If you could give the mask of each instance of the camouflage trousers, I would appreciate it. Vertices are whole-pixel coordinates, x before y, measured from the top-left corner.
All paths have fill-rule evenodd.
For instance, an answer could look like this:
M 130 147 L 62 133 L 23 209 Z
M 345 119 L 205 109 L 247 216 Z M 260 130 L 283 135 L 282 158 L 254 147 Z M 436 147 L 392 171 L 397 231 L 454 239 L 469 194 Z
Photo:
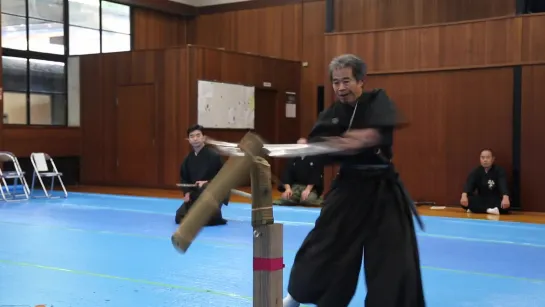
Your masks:
M 320 206 L 322 201 L 321 197 L 313 190 L 308 196 L 306 200 L 301 201 L 301 196 L 307 185 L 300 185 L 296 184 L 291 186 L 292 194 L 290 198 L 286 199 L 282 198 L 274 201 L 273 204 L 276 205 L 290 206 L 299 205 L 305 205 Z

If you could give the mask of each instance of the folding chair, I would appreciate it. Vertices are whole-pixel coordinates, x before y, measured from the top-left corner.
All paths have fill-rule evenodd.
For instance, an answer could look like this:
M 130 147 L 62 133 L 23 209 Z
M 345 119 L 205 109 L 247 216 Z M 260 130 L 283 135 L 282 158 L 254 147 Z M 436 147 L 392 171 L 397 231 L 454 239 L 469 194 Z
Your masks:
M 4 171 L 0 168 L 0 176 L 1 180 L 0 187 L 0 192 L 4 201 L 15 201 L 28 200 L 30 193 L 28 185 L 26 180 L 24 176 L 25 174 L 20 165 L 17 158 L 13 153 L 9 152 L 0 152 L 0 163 L 10 162 L 13 163 L 14 170 L 10 171 Z M 6 179 L 13 179 L 13 185 L 11 191 L 9 185 L 7 184 Z M 23 194 L 18 194 L 17 189 L 19 185 L 19 180 L 23 190 Z
M 59 180 L 61 186 L 64 193 L 64 198 L 67 198 L 68 194 L 61 178 L 63 173 L 58 172 L 55 164 L 52 158 L 48 154 L 44 153 L 31 153 L 30 159 L 34 169 L 33 174 L 31 187 L 30 196 L 36 198 L 42 197 L 49 198 L 61 198 L 59 197 L 54 197 L 52 194 L 54 188 L 55 178 Z M 41 185 L 45 195 L 43 196 L 35 196 L 33 195 L 36 177 L 38 179 Z M 42 178 L 51 178 L 51 186 L 49 193 L 46 189 Z M 48 161 L 51 166 L 51 171 L 48 165 Z

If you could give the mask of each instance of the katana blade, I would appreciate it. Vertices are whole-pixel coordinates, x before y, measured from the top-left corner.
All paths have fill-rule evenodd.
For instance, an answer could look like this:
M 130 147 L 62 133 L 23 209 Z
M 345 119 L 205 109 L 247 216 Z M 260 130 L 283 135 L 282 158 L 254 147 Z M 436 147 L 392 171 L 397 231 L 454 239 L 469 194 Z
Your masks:
M 325 143 L 313 143 L 309 144 L 264 144 L 264 148 L 267 156 L 274 157 L 287 157 L 310 156 L 331 153 L 340 152 L 341 150 L 330 146 Z M 212 140 L 208 140 L 207 143 L 214 146 L 221 154 L 232 156 L 244 156 L 244 152 L 238 147 L 238 144 L 234 143 L 224 142 Z

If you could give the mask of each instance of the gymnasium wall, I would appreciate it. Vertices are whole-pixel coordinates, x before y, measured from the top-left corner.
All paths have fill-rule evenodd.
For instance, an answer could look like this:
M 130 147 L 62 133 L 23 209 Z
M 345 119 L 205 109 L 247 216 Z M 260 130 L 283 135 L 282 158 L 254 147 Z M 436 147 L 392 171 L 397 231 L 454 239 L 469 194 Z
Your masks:
M 439 0 L 397 0 L 385 1 L 351 0 L 334 1 L 334 29 L 337 33 L 324 35 L 326 23 L 325 1 L 267 1 L 263 0 L 204 8 L 195 22 L 195 43 L 220 47 L 243 52 L 277 56 L 309 63 L 302 69 L 300 122 L 302 135 L 309 130 L 317 114 L 317 86 L 326 84 L 326 97 L 331 97 L 325 66 L 332 56 L 349 51 L 362 55 L 370 65 L 371 75 L 368 86 L 384 87 L 398 102 L 413 123 L 411 127 L 398 133 L 397 162 L 415 198 L 445 204 L 457 204 L 462 186 L 468 171 L 478 163 L 478 151 L 485 146 L 493 147 L 497 151 L 498 160 L 514 178 L 520 175 L 522 207 L 526 210 L 545 211 L 545 206 L 538 201 L 536 176 L 543 171 L 537 157 L 543 150 L 533 134 L 537 135 L 545 129 L 537 118 L 541 113 L 539 99 L 543 97 L 544 66 L 536 65 L 545 61 L 542 40 L 545 23 L 543 15 L 528 15 L 516 17 L 516 0 L 455 1 Z M 520 94 L 522 101 L 522 124 L 519 139 L 513 143 L 514 101 Z M 520 142 L 520 166 L 513 164 L 516 142 Z M 333 177 L 335 169 L 327 169 L 326 183 Z M 519 78 L 523 88 L 517 88 L 515 84 Z
M 252 1 L 212 6 L 199 9 L 199 15 L 195 20 L 194 44 L 220 47 L 233 50 L 302 61 L 309 64 L 302 69 L 301 90 L 301 103 L 303 112 L 299 118 L 302 133 L 307 133 L 313 125 L 317 112 L 317 87 L 324 84 L 325 65 L 324 56 L 324 34 L 326 27 L 326 6 L 324 0 L 257 0 Z M 336 0 L 334 9 L 335 31 L 346 31 L 377 30 L 395 27 L 405 27 L 492 17 L 515 14 L 515 0 L 482 0 L 478 1 L 450 0 L 391 0 L 387 1 L 355 0 Z
M 528 128 L 541 124 L 533 118 L 540 101 L 534 91 L 539 90 L 534 84 L 545 82 L 539 67 L 534 64 L 545 63 L 544 46 L 541 39 L 545 23 L 545 15 L 527 15 L 519 17 L 504 17 L 449 24 L 383 31 L 369 31 L 357 33 L 338 33 L 325 36 L 325 61 L 340 53 L 348 52 L 360 55 L 368 62 L 370 74 L 369 86 L 385 88 L 412 122 L 412 126 L 397 133 L 396 161 L 414 198 L 418 200 L 450 204 L 458 203 L 463 184 L 469 172 L 478 162 L 478 153 L 483 146 L 495 149 L 498 163 L 505 167 L 510 175 L 520 173 L 522 208 L 532 211 L 545 211 L 545 207 L 538 198 L 532 196 L 536 182 L 533 172 L 538 168 L 537 154 L 545 149 L 532 140 L 535 129 Z M 516 70 L 522 66 L 522 127 L 521 144 L 522 163 L 520 167 L 514 165 L 513 118 Z M 327 106 L 331 102 L 332 90 L 326 87 Z
M 256 122 L 268 122 L 297 127 L 287 119 L 276 119 L 283 107 L 282 93 L 286 91 L 298 92 L 300 63 L 195 46 L 82 56 L 80 64 L 81 86 L 81 180 L 83 184 L 173 188 L 179 180 L 179 166 L 189 151 L 185 130 L 197 120 L 197 79 L 204 79 L 262 87 L 263 82 L 270 82 L 273 86 L 265 90 L 274 92 L 273 99 L 276 115 L 262 110 L 260 100 L 256 98 Z M 206 132 L 213 137 L 236 141 L 242 137 L 245 131 L 216 130 Z M 256 127 L 257 133 L 273 136 L 271 142 L 283 141 L 278 129 L 270 131 L 270 126 L 266 125 L 261 130 Z

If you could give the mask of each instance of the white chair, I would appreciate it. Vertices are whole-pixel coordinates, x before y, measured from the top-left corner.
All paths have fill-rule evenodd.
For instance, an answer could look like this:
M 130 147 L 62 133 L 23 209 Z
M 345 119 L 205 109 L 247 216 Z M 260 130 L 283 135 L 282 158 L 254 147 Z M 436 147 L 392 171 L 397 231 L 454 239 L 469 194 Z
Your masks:
M 0 169 L 0 176 L 1 180 L 0 185 L 0 191 L 3 201 L 15 201 L 28 200 L 30 193 L 28 185 L 26 180 L 24 176 L 25 174 L 20 165 L 17 158 L 13 153 L 9 152 L 0 152 L 0 163 L 12 162 L 14 170 L 5 171 L 2 169 Z M 23 194 L 17 193 L 19 182 L 20 182 L 23 189 Z M 13 179 L 13 185 L 10 191 L 10 187 L 6 181 L 8 179 Z
M 34 198 L 44 197 L 47 198 L 61 198 L 59 197 L 54 197 L 52 194 L 54 188 L 55 178 L 59 180 L 61 186 L 64 193 L 64 198 L 68 198 L 68 194 L 61 178 L 63 174 L 58 171 L 54 162 L 52 158 L 48 154 L 44 153 L 31 153 L 30 159 L 34 169 L 33 174 L 31 186 L 30 196 Z M 43 196 L 33 196 L 35 183 L 36 178 L 38 179 L 41 185 L 44 192 Z M 42 178 L 51 178 L 51 184 L 50 191 L 48 192 L 43 182 Z M 51 170 L 48 165 L 48 161 L 51 166 Z

